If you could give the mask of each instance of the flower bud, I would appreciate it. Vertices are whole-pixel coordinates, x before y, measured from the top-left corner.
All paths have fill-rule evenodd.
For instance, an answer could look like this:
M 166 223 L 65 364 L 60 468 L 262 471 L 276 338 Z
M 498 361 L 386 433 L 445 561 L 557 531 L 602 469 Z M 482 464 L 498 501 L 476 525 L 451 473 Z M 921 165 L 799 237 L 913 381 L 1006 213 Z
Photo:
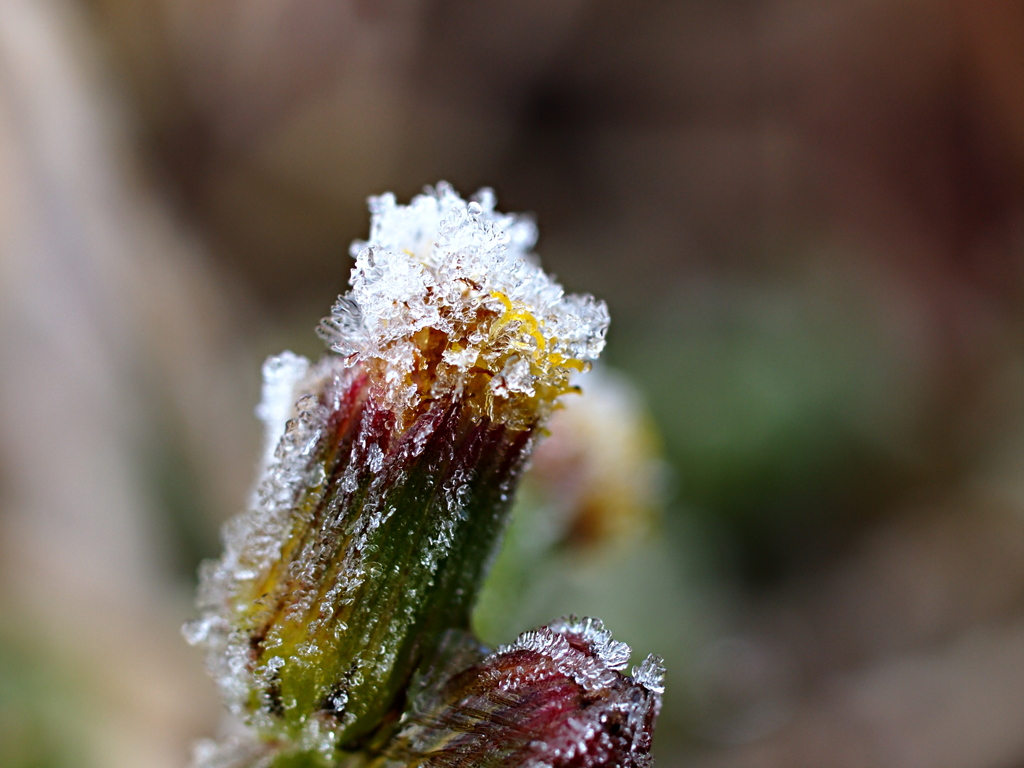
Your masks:
M 186 629 L 191 641 L 206 644 L 210 665 L 232 710 L 267 744 L 288 744 L 330 762 L 333 754 L 372 742 L 398 717 L 413 670 L 433 654 L 445 630 L 469 628 L 469 614 L 506 519 L 515 486 L 538 431 L 561 395 L 571 390 L 572 372 L 586 369 L 601 350 L 608 318 L 605 306 L 589 297 L 568 295 L 540 269 L 530 251 L 537 233 L 528 220 L 494 212 L 494 197 L 486 190 L 468 204 L 444 184 L 400 207 L 389 194 L 371 200 L 371 239 L 353 246 L 352 290 L 340 299 L 320 329 L 333 351 L 315 365 L 290 353 L 268 360 L 260 409 L 272 445 L 252 508 L 226 526 L 224 556 L 203 569 L 200 600 L 203 616 Z
M 570 618 L 523 634 L 512 643 L 420 695 L 381 764 L 390 768 L 403 765 L 488 768 L 511 768 L 521 766 L 545 766 L 549 768 L 645 768 L 651 764 L 650 747 L 654 724 L 661 705 L 664 670 L 659 657 L 650 656 L 628 676 L 624 674 L 631 652 L 626 644 L 614 641 L 599 620 Z

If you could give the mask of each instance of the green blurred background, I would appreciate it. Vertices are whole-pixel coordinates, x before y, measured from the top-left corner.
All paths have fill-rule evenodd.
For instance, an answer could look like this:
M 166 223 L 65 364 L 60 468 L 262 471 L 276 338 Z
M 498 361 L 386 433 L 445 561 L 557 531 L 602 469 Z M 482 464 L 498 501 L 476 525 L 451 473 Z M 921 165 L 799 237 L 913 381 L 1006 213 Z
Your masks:
M 669 693 L 655 749 L 660 765 L 705 768 L 1011 768 L 1024 762 L 1024 5 L 1007 0 L 497 0 L 5 0 L 0 6 L 0 576 L 0 768 L 183 766 L 193 740 L 216 731 L 217 695 L 177 628 L 190 614 L 197 562 L 218 552 L 218 526 L 245 504 L 261 442 L 253 414 L 262 357 L 285 348 L 318 356 L 313 327 L 348 280 L 347 243 L 367 233 L 366 195 L 392 190 L 403 200 L 442 178 L 464 193 L 493 186 L 501 209 L 535 214 L 544 264 L 570 289 L 605 297 L 614 317 L 606 359 L 631 385 L 660 446 L 642 521 L 595 536 L 552 538 L 514 611 L 491 611 L 495 641 L 567 609 L 596 614 L 637 650 L 667 657 Z

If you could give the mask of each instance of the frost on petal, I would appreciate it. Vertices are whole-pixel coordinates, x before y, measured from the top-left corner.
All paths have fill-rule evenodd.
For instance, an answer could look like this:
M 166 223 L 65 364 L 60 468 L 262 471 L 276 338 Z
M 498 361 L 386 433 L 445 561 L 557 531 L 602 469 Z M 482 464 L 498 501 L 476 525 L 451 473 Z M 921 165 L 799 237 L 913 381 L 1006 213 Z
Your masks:
M 442 183 L 403 206 L 390 193 L 370 200 L 372 217 L 369 240 L 353 243 L 352 288 L 320 326 L 320 332 L 336 352 L 376 373 L 381 394 L 400 414 L 412 411 L 426 399 L 458 394 L 493 420 L 519 429 L 547 416 L 556 398 L 570 389 L 570 375 L 586 369 L 603 349 L 608 320 L 607 306 L 589 296 L 569 295 L 541 269 L 532 248 L 536 240 L 536 227 L 526 217 L 496 212 L 493 192 L 484 189 L 468 203 Z

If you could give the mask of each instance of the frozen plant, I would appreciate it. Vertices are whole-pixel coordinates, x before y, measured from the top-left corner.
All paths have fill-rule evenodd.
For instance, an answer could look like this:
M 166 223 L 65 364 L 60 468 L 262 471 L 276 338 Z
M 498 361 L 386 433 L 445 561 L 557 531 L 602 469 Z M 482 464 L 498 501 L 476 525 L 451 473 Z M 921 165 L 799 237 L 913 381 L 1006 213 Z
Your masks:
M 627 675 L 630 651 L 594 619 L 567 619 L 523 634 L 515 643 L 489 653 L 469 634 L 470 612 L 501 535 L 520 474 L 559 396 L 575 390 L 570 378 L 591 365 L 604 346 L 608 309 L 590 296 L 567 295 L 540 267 L 532 251 L 537 231 L 527 218 L 495 212 L 493 194 L 485 189 L 467 203 L 443 182 L 402 207 L 391 194 L 371 199 L 370 240 L 354 243 L 351 287 L 319 329 L 332 351 L 316 363 L 286 352 L 264 364 L 264 396 L 257 411 L 268 432 L 263 474 L 249 509 L 226 525 L 222 558 L 203 565 L 199 600 L 200 618 L 185 627 L 188 640 L 203 646 L 230 713 L 219 740 L 200 744 L 194 762 L 198 768 L 378 766 L 646 766 L 662 688 L 661 659 L 651 656 Z

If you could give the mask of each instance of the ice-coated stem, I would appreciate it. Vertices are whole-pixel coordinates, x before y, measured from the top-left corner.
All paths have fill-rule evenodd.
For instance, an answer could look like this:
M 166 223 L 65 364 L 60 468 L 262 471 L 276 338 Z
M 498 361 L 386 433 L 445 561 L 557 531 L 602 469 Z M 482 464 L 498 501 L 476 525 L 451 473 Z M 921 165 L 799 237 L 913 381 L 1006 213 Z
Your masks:
M 332 411 L 313 457 L 325 481 L 299 502 L 304 514 L 294 521 L 289 546 L 265 574 L 235 595 L 258 674 L 253 703 L 271 716 L 266 721 L 270 731 L 295 739 L 313 717 L 345 747 L 376 727 L 393 706 L 417 662 L 430 652 L 442 630 L 468 627 L 470 610 L 507 512 L 510 496 L 531 439 L 531 430 L 512 430 L 468 414 L 452 401 L 435 401 L 404 430 L 396 430 L 394 415 L 366 398 L 366 377 L 351 379 L 342 370 L 326 384 L 318 405 L 338 399 L 352 409 Z

